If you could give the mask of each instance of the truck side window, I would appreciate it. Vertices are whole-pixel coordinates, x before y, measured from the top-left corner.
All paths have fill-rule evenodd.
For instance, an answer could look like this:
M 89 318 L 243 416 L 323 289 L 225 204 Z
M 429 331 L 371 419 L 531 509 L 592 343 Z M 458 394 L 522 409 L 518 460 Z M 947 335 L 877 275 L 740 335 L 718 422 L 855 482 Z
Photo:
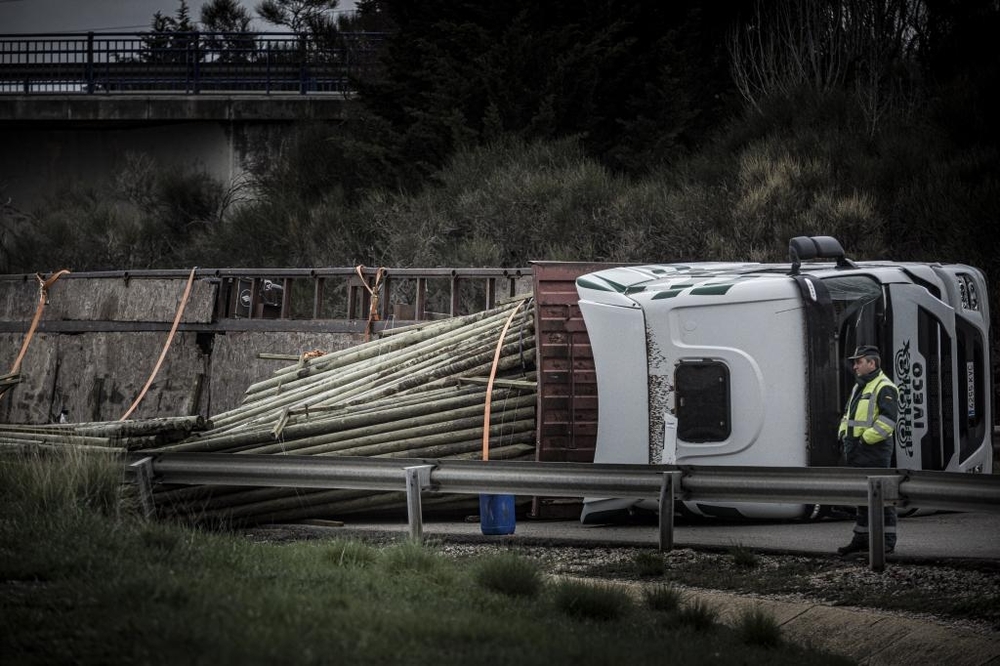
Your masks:
M 859 275 L 827 278 L 823 281 L 829 292 L 840 337 L 839 357 L 846 357 L 846 352 L 861 344 L 877 344 L 879 340 L 879 328 L 884 306 L 882 289 L 879 284 L 870 277 Z
M 838 338 L 835 358 L 844 360 L 850 351 L 862 344 L 882 344 L 881 328 L 885 305 L 882 288 L 874 279 L 863 275 L 850 275 L 825 278 L 823 282 L 830 295 Z M 840 399 L 837 404 L 842 404 L 850 393 L 853 383 L 852 372 L 837 372 Z M 850 370 L 849 366 L 845 360 L 844 370 Z
M 677 438 L 687 442 L 712 442 L 725 440 L 731 435 L 730 382 L 729 368 L 717 360 L 682 361 L 675 369 L 675 381 L 677 416 Z

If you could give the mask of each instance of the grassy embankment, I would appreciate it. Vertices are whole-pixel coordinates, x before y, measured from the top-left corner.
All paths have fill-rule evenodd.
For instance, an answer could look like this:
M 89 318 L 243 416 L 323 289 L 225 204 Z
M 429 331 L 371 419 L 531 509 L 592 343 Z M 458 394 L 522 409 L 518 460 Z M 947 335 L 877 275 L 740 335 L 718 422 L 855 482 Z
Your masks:
M 235 534 L 202 532 L 183 526 L 149 522 L 136 515 L 123 493 L 121 462 L 71 452 L 45 455 L 5 455 L 0 461 L 0 610 L 5 622 L 0 647 L 5 663 L 155 664 L 354 663 L 512 664 L 703 663 L 735 655 L 745 664 L 840 663 L 841 659 L 782 643 L 775 620 L 758 611 L 746 614 L 735 628 L 720 625 L 711 609 L 685 600 L 669 585 L 653 585 L 641 600 L 615 586 L 546 579 L 532 563 L 513 552 L 457 564 L 429 548 L 406 542 L 379 549 L 359 542 L 337 540 L 282 544 L 252 543 Z

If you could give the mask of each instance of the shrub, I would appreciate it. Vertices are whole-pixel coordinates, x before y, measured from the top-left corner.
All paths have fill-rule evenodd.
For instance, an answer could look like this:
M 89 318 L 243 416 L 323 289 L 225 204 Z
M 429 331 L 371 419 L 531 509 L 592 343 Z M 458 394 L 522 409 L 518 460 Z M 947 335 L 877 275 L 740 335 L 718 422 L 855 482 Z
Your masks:
M 666 570 L 666 565 L 662 554 L 654 551 L 643 550 L 637 553 L 633 560 L 636 574 L 640 576 L 662 576 Z
M 679 623 L 686 625 L 698 631 L 704 631 L 713 627 L 717 620 L 718 612 L 706 602 L 702 600 L 696 600 L 692 602 L 684 605 L 678 612 L 676 616 Z
M 781 641 L 781 629 L 775 618 L 757 605 L 746 609 L 740 614 L 736 627 L 739 636 L 744 643 L 769 648 L 777 647 Z
M 503 142 L 489 147 L 458 152 L 438 175 L 439 186 L 426 189 L 416 196 L 372 195 L 364 202 L 359 218 L 368 219 L 381 235 L 385 265 L 487 265 L 514 266 L 539 258 L 585 260 L 608 255 L 614 231 L 607 210 L 622 182 L 586 155 L 574 140 L 550 142 Z
M 21 465 L 3 466 L 5 479 L 4 485 L 29 507 L 36 507 L 40 512 L 73 514 L 85 510 L 93 510 L 105 515 L 113 516 L 118 514 L 123 490 L 124 468 L 121 460 L 113 455 L 85 452 L 74 447 L 55 450 L 26 452 L 21 460 Z
M 411 574 L 420 574 L 433 578 L 444 575 L 444 569 L 447 563 L 431 548 L 411 540 L 406 540 L 382 550 L 380 561 L 382 567 L 390 574 L 406 573 Z
M 644 589 L 644 598 L 645 606 L 654 611 L 674 613 L 680 608 L 681 602 L 681 591 L 672 585 L 662 584 Z
M 181 532 L 175 527 L 167 524 L 151 522 L 139 528 L 138 536 L 139 542 L 145 547 L 152 550 L 157 551 L 165 555 L 172 554 L 181 545 Z
M 354 567 L 359 568 L 369 566 L 377 560 L 378 554 L 375 549 L 361 542 L 353 540 L 335 540 L 327 546 L 326 557 L 336 565 L 342 567 Z
M 609 584 L 564 580 L 554 586 L 554 603 L 559 610 L 573 618 L 607 621 L 619 619 L 627 613 L 632 606 L 632 601 L 625 589 Z
M 479 585 L 490 590 L 514 597 L 536 597 L 542 586 L 542 578 L 538 569 L 535 564 L 513 553 L 503 553 L 498 555 L 484 558 L 478 562 L 473 572 L 474 578 Z
M 748 569 L 754 569 L 758 564 L 758 558 L 756 554 L 747 547 L 741 544 L 735 544 L 730 547 L 729 552 L 733 559 L 733 563 L 738 567 Z

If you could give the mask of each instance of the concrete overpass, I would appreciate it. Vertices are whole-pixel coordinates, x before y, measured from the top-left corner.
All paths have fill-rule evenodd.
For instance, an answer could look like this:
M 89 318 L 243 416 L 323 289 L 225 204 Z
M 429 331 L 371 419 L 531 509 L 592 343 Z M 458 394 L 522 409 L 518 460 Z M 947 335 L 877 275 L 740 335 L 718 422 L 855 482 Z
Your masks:
M 205 172 L 226 183 L 237 181 L 250 163 L 274 153 L 281 138 L 297 125 L 313 121 L 334 122 L 348 119 L 353 102 L 341 96 L 263 95 L 229 95 L 206 97 L 174 94 L 113 96 L 45 95 L 0 97 L 0 191 L 17 209 L 26 210 L 64 188 L 74 185 L 93 185 L 112 177 L 127 165 L 130 153 L 151 157 L 159 167 Z
M 0 196 L 24 212 L 69 186 L 98 184 L 127 168 L 130 154 L 151 158 L 158 167 L 204 172 L 224 182 L 235 182 L 253 161 L 271 157 L 291 128 L 308 122 L 344 122 L 355 108 L 349 83 L 371 63 L 375 41 L 345 40 L 329 45 L 307 43 L 295 35 L 253 35 L 224 46 L 217 36 L 192 32 L 179 49 L 177 40 L 152 43 L 148 32 L 123 35 L 0 35 Z

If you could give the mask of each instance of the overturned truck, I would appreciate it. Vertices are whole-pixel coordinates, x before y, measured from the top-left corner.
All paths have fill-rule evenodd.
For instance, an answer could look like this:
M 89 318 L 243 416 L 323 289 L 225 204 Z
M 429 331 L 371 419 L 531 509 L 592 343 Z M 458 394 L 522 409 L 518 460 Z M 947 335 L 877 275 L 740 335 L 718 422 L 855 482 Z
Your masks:
M 138 409 L 143 419 L 160 418 L 161 424 L 105 421 L 130 403 L 145 378 L 125 370 L 145 368 L 164 338 L 171 311 L 150 314 L 141 295 L 157 290 L 137 275 L 105 285 L 94 276 L 65 277 L 56 290 L 8 409 L 24 404 L 23 415 L 46 397 L 70 405 L 68 423 L 14 422 L 0 426 L 0 444 L 111 446 L 135 451 L 524 459 L 537 461 L 691 465 L 826 466 L 838 464 L 837 425 L 852 379 L 843 359 L 859 344 L 879 345 L 887 373 L 901 389 L 895 463 L 899 468 L 990 473 L 992 420 L 988 306 L 984 276 L 965 265 L 851 261 L 832 237 L 793 238 L 787 264 L 700 262 L 637 266 L 551 262 L 473 275 L 441 274 L 450 285 L 450 317 L 423 320 L 429 303 L 424 276 L 379 268 L 368 284 L 361 269 L 351 270 L 346 312 L 370 313 L 363 345 L 360 320 L 323 319 L 323 282 L 340 274 L 286 270 L 280 304 L 253 309 L 256 282 L 216 272 L 193 274 L 192 300 L 161 374 Z M 323 517 L 401 505 L 401 493 L 373 497 L 360 492 L 204 487 L 161 489 L 158 505 L 167 512 L 246 524 Z M 656 501 L 600 497 L 579 501 L 531 497 L 531 515 L 603 522 L 656 507 Z M 683 503 L 681 509 L 707 516 L 799 518 L 817 510 L 800 504 Z M 486 276 L 487 308 L 456 317 L 460 280 Z M 387 317 L 405 305 L 392 286 L 407 278 L 415 282 L 413 311 L 403 323 Z M 296 318 L 291 294 L 300 282 L 313 285 L 312 317 Z M 28 282 L 0 293 L 12 304 L 32 301 Z M 260 370 L 265 357 L 292 362 L 269 374 Z M 508 299 L 498 298 L 495 280 L 510 281 Z M 352 306 L 355 290 L 372 300 Z M 301 353 L 322 344 L 325 354 Z M 235 386 L 238 399 L 222 399 Z
M 844 360 L 858 344 L 874 344 L 882 350 L 884 370 L 900 389 L 900 414 L 896 431 L 894 466 L 907 469 L 992 473 L 989 316 L 985 278 L 971 266 L 880 261 L 856 262 L 847 258 L 839 242 L 830 237 L 796 237 L 790 243 L 790 264 L 700 262 L 608 268 L 581 276 L 576 283 L 596 366 L 599 406 L 595 462 L 688 465 L 830 466 L 838 463 L 837 425 L 853 381 Z M 816 508 L 793 504 L 706 504 L 686 502 L 684 508 L 696 514 L 725 517 L 799 518 Z M 580 518 L 585 522 L 604 522 L 632 510 L 657 507 L 654 500 L 587 498 Z

